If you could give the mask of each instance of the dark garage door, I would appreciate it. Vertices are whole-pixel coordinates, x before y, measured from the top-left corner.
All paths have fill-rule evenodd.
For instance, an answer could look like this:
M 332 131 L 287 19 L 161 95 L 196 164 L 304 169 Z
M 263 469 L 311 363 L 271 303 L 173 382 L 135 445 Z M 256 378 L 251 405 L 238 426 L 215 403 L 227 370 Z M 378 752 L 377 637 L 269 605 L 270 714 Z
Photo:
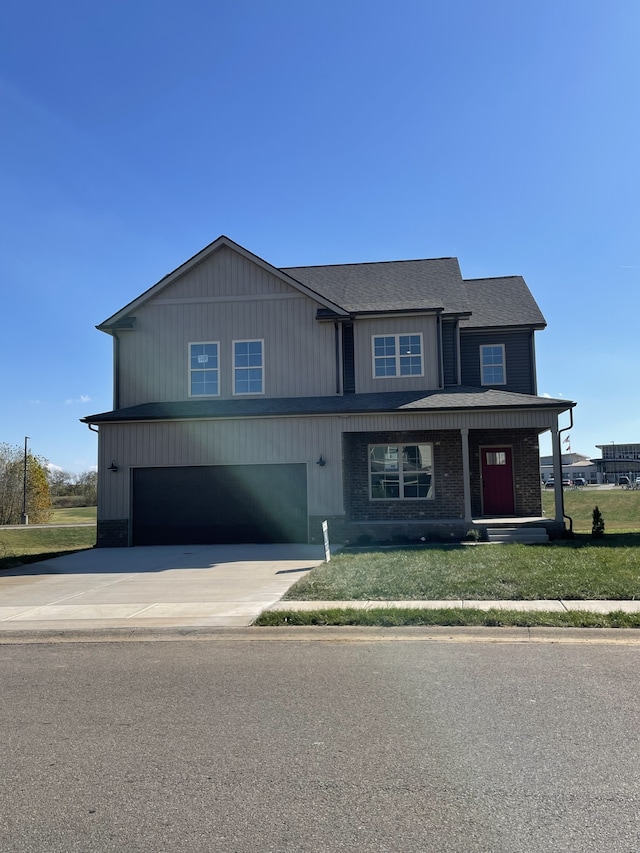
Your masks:
M 307 503 L 306 466 L 302 464 L 138 468 L 133 470 L 133 545 L 174 544 L 307 542 Z

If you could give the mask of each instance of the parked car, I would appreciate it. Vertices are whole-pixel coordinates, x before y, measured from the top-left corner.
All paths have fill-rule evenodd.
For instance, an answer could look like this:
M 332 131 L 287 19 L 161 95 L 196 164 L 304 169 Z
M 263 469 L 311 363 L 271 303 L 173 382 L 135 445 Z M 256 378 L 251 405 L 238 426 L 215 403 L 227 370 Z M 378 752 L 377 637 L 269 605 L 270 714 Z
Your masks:
M 552 477 L 545 482 L 545 488 L 553 488 L 554 486 L 554 480 Z
M 568 478 L 563 478 L 562 480 L 562 484 L 563 488 L 566 487 L 570 487 L 571 485 L 571 480 Z
M 577 487 L 581 487 L 586 486 L 586 479 L 581 477 L 577 477 L 573 479 L 573 485 Z
M 619 477 L 619 481 L 618 481 L 620 486 L 628 486 L 630 482 L 629 477 L 624 475 Z

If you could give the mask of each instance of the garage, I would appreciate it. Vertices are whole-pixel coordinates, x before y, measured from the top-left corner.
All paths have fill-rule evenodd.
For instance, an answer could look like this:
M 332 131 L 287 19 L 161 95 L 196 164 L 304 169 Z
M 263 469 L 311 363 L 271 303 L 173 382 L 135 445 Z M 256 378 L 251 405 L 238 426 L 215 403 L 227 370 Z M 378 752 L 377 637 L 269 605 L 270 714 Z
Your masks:
M 307 509 L 307 473 L 305 464 L 263 464 L 253 465 L 133 468 L 132 492 L 133 545 L 308 542 Z

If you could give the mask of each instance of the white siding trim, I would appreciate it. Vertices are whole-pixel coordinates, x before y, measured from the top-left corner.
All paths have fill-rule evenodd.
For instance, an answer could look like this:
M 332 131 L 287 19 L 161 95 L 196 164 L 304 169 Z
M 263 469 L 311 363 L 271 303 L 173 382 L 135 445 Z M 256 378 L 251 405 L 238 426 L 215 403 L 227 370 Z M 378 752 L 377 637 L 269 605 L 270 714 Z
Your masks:
M 261 294 L 235 295 L 212 297 L 203 296 L 199 297 L 169 298 L 157 298 L 153 300 L 153 305 L 171 305 L 221 303 L 248 302 L 255 302 L 281 300 L 308 300 L 308 297 L 299 293 L 274 293 L 270 294 Z

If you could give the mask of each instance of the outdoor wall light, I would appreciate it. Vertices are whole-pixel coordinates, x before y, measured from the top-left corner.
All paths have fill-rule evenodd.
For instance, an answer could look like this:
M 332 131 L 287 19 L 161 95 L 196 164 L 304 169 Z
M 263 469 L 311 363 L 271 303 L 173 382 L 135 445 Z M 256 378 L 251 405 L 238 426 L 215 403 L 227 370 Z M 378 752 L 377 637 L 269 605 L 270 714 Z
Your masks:
M 111 465 L 109 466 L 108 470 L 114 473 L 118 471 L 118 467 L 115 462 L 116 461 L 112 461 Z
M 326 460 L 324 459 L 322 453 L 316 463 L 318 465 L 323 468 L 326 464 Z

